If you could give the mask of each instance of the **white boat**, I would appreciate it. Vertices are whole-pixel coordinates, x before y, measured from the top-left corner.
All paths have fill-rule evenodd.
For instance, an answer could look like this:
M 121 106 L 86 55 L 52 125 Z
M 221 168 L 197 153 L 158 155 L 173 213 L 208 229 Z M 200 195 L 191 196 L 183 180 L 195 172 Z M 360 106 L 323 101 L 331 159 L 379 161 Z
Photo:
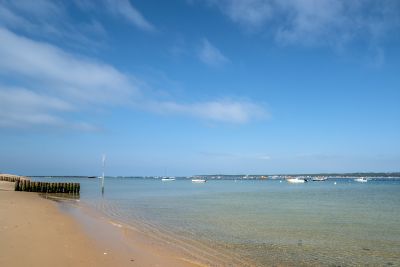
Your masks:
M 175 178 L 173 177 L 164 177 L 160 180 L 167 182 L 168 181 L 175 181 Z
M 287 181 L 289 183 L 304 183 L 308 181 L 306 179 L 298 178 L 288 178 Z
M 354 179 L 354 181 L 362 183 L 364 183 L 368 182 L 368 179 L 364 177 L 362 177 Z
M 193 184 L 194 183 L 204 183 L 207 181 L 204 179 L 199 178 L 195 178 L 191 180 Z
M 314 181 L 326 181 L 327 179 L 327 177 L 323 176 L 319 176 L 315 177 L 311 180 Z

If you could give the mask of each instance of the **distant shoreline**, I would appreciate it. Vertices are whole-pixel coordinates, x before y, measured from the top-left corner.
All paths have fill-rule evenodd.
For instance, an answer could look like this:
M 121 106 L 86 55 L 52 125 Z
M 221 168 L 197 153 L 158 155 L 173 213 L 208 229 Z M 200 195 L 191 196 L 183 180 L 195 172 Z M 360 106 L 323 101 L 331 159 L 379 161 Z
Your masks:
M 212 180 L 223 180 L 240 179 L 247 180 L 280 179 L 284 179 L 287 177 L 306 177 L 311 178 L 321 176 L 327 177 L 329 179 L 350 179 L 354 178 L 363 177 L 374 179 L 400 179 L 400 173 L 396 173 L 396 175 L 375 175 L 364 173 L 360 173 L 356 174 L 343 174 L 339 175 L 329 174 L 291 174 L 269 175 L 219 175 L 204 175 L 182 176 L 174 176 L 174 178 L 182 180 L 189 180 L 195 177 L 201 177 L 206 178 Z M 31 175 L 27 175 L 24 177 L 35 178 L 63 178 L 86 179 L 95 179 L 88 176 L 80 176 L 58 175 L 47 175 L 39 176 Z M 148 179 L 161 179 L 163 176 L 106 176 L 106 178 L 125 178 Z

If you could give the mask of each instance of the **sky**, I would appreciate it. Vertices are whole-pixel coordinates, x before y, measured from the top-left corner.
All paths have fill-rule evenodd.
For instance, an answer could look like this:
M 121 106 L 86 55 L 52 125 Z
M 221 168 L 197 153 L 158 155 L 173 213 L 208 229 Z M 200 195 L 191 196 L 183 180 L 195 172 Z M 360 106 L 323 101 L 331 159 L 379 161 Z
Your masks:
M 0 172 L 28 175 L 97 175 L 101 173 L 101 156 L 106 153 L 106 175 L 147 175 L 174 176 L 204 174 L 261 174 L 339 172 L 387 172 L 400 170 L 400 2 L 396 0 L 177 0 L 164 1 L 144 0 L 117 0 L 23 1 L 0 0 Z

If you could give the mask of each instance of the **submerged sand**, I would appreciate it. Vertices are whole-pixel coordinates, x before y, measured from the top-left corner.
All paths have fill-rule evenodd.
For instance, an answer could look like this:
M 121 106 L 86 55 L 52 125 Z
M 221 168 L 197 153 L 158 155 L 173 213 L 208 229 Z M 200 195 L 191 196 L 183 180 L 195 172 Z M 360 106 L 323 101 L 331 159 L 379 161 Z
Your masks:
M 61 211 L 56 202 L 40 197 L 37 193 L 21 192 L 12 191 L 14 183 L 0 181 L 0 266 L 197 266 L 199 265 L 184 258 L 175 251 L 171 250 L 166 247 L 154 244 L 143 236 L 138 234 L 125 239 L 125 232 L 123 228 L 98 224 L 92 228 L 92 233 L 88 233 L 87 229 L 73 217 Z M 113 227 L 109 231 L 103 227 Z M 97 230 L 99 238 L 95 238 Z

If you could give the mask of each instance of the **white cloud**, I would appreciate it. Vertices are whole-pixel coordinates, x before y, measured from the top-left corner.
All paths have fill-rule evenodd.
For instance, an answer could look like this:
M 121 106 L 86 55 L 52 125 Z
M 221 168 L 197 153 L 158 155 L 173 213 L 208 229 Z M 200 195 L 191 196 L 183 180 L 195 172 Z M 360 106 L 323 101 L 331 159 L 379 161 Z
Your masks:
M 253 30 L 263 30 L 271 33 L 279 44 L 325 45 L 340 46 L 347 42 L 360 39 L 369 42 L 376 42 L 387 36 L 390 31 L 398 31 L 400 24 L 400 2 L 388 0 L 370 0 L 358 1 L 336 0 L 205 0 L 210 4 L 217 7 L 234 22 Z
M 27 27 L 29 26 L 29 22 L 23 18 L 18 16 L 4 6 L 1 6 L 0 4 L 0 25 L 2 24 L 11 27 Z
M 72 110 L 74 109 L 70 104 L 63 100 L 57 98 L 44 95 L 25 89 L 21 88 L 10 87 L 0 86 L 0 99 L 1 107 L 4 113 L 5 110 L 9 110 L 14 107 L 18 108 L 20 110 L 30 109 L 41 110 L 45 110 L 49 109 L 53 110 L 64 111 Z
M 222 54 L 220 50 L 211 44 L 207 39 L 203 39 L 202 42 L 201 47 L 198 53 L 199 58 L 202 62 L 211 66 L 218 66 L 228 62 L 230 61 Z
M 77 109 L 69 103 L 61 99 L 37 93 L 33 91 L 22 88 L 8 87 L 0 85 L 0 128 L 29 128 L 41 126 L 45 126 L 71 128 L 87 131 L 91 131 L 96 130 L 96 127 L 84 122 L 70 122 L 63 119 L 59 114 L 66 112 L 72 112 Z
M 84 0 L 74 1 L 74 5 L 60 1 L 43 0 L 33 1 L 18 1 L 0 0 L 0 26 L 6 27 L 32 36 L 39 36 L 45 40 L 56 41 L 66 41 L 65 45 L 82 50 L 91 50 L 101 48 L 104 44 L 107 33 L 101 21 L 105 15 L 114 17 L 121 20 L 126 20 L 127 22 L 141 30 L 149 32 L 155 31 L 155 27 L 149 22 L 145 18 L 128 0 Z M 79 21 L 75 17 L 74 8 L 79 8 L 84 14 Z
M 1 106 L 0 113 L 0 127 L 25 127 L 42 125 L 90 130 L 95 128 L 88 123 L 68 119 L 68 114 L 76 114 L 78 118 L 82 113 L 97 107 L 104 108 L 111 106 L 121 106 L 145 109 L 152 112 L 158 112 L 164 114 L 171 114 L 186 115 L 207 120 L 234 123 L 244 123 L 256 118 L 263 117 L 267 114 L 263 107 L 250 101 L 215 101 L 187 103 L 179 103 L 175 101 L 163 101 L 147 93 L 143 87 L 143 83 L 131 75 L 124 74 L 112 66 L 92 59 L 69 53 L 55 46 L 20 36 L 6 29 L 0 27 L 0 80 L 4 85 L 0 87 Z
M 261 155 L 263 156 L 258 156 L 258 159 L 263 160 L 271 160 L 271 157 L 267 155 Z
M 106 37 L 106 32 L 102 24 L 97 20 L 91 16 L 90 20 L 77 22 L 70 16 L 67 6 L 57 1 L 42 0 L 38 1 L 6 1 L 4 0 L 0 2 L 0 26 L 6 27 L 32 36 L 39 36 L 44 39 L 53 41 L 57 40 L 66 41 L 65 44 L 71 47 L 83 49 L 91 49 L 100 47 L 102 44 L 102 38 Z
M 256 118 L 264 118 L 268 115 L 264 108 L 251 102 L 239 101 L 229 101 L 226 100 L 222 101 L 201 102 L 189 104 L 182 104 L 174 102 L 159 102 L 154 104 L 155 109 L 162 114 L 180 114 L 188 116 L 192 116 L 212 121 L 226 122 L 231 123 L 245 123 Z
M 112 105 L 128 104 L 137 95 L 138 91 L 135 86 L 134 80 L 109 65 L 68 53 L 54 46 L 19 36 L 8 30 L 0 28 L 0 59 L 0 74 L 13 84 L 22 83 L 20 88 L 2 86 L 0 91 L 1 101 L 1 113 L 0 126 L 5 127 L 26 127 L 39 125 L 74 128 L 82 130 L 92 130 L 96 128 L 85 122 L 71 121 L 64 119 L 68 113 L 84 110 L 88 107 L 98 106 L 102 107 Z
M 121 16 L 140 29 L 146 31 L 154 31 L 155 27 L 149 22 L 145 19 L 143 15 L 131 4 L 129 0 L 105 0 L 107 8 L 114 14 L 117 16 Z
M 37 18 L 50 17 L 56 17 L 60 18 L 60 16 L 64 16 L 64 9 L 61 3 L 57 1 L 41 0 L 30 1 L 28 0 L 18 1 L 2 0 L 3 4 L 8 6 L 15 10 L 17 10 L 25 14 L 31 15 Z
M 124 19 L 139 29 L 145 31 L 151 32 L 157 30 L 139 11 L 129 0 L 75 0 L 74 2 L 77 7 L 86 12 L 97 13 L 105 13 L 111 15 L 115 17 Z
M 135 93 L 135 89 L 128 77 L 121 73 L 111 66 L 67 53 L 56 47 L 45 43 L 37 42 L 27 38 L 19 36 L 5 29 L 0 28 L 0 59 L 0 71 L 7 73 L 10 76 L 16 76 L 30 79 L 34 82 L 41 84 L 46 84 L 46 91 L 57 92 L 65 97 L 69 97 L 91 103 L 114 103 L 123 102 L 130 95 Z
M 272 17 L 274 12 L 273 5 L 273 1 L 255 0 L 208 0 L 213 5 L 217 5 L 221 10 L 225 14 L 233 21 L 242 25 L 246 26 L 254 27 L 258 27 L 262 25 Z
M 350 28 L 347 26 L 352 23 L 347 15 L 345 11 L 347 7 L 343 2 L 335 0 L 296 0 L 289 2 L 281 2 L 279 7 L 286 13 L 291 13 L 292 15 L 286 19 L 286 24 L 280 25 L 276 33 L 277 40 L 284 43 L 293 43 L 300 42 L 306 44 L 312 44 L 316 42 L 332 41 L 331 38 L 335 42 L 339 41 L 352 33 L 346 33 Z

